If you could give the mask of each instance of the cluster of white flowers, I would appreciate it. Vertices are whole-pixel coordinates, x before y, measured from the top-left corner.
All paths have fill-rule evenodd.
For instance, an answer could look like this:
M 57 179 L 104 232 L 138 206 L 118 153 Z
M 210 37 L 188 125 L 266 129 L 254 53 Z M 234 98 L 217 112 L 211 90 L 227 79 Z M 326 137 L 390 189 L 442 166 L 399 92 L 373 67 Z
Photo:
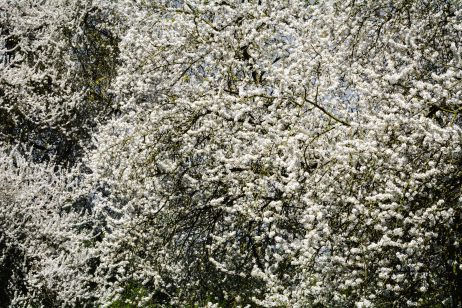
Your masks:
M 2 275 L 2 300 L 12 299 L 10 306 L 39 305 L 51 300 L 57 304 L 75 304 L 85 292 L 88 282 L 91 278 L 86 271 L 92 257 L 84 243 L 92 238 L 83 226 L 91 219 L 81 209 L 77 209 L 72 201 L 73 191 L 76 186 L 75 178 L 70 178 L 61 170 L 57 170 L 54 164 L 35 164 L 31 162 L 31 154 L 24 156 L 16 149 L 6 149 L 2 146 L 0 154 L 0 268 Z

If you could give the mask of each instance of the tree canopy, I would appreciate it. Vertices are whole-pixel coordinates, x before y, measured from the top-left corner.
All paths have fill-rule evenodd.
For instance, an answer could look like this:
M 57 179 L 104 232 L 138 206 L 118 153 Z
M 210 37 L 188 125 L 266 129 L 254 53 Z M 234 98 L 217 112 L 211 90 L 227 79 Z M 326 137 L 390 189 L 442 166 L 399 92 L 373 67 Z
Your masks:
M 20 1 L 0 0 L 0 285 L 0 295 L 6 306 L 211 307 L 325 307 L 462 306 L 462 128 L 462 3 L 455 0 L 343 0 L 309 1 L 161 0 L 88 0 Z

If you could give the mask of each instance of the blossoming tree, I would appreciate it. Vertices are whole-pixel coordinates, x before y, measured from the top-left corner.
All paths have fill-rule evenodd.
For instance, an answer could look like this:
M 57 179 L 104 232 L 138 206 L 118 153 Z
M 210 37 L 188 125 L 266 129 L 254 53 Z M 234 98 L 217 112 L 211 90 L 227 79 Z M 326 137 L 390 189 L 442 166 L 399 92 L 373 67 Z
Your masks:
M 109 107 L 92 109 L 98 118 L 85 140 L 75 159 L 83 168 L 66 171 L 79 182 L 67 192 L 74 210 L 82 199 L 85 212 L 68 211 L 68 219 L 91 222 L 67 238 L 87 256 L 81 264 L 86 274 L 76 274 L 81 303 L 150 306 L 221 305 L 279 307 L 457 306 L 462 304 L 461 200 L 461 153 L 462 5 L 456 0 L 344 1 L 233 1 L 134 1 L 122 0 L 113 2 L 93 1 L 98 9 L 87 26 L 94 30 L 78 44 L 97 47 L 99 57 L 77 52 L 77 90 L 84 86 L 83 109 L 88 103 L 88 95 L 105 95 L 96 102 Z M 53 291 L 64 299 L 70 282 L 57 275 Z M 104 40 L 106 25 L 115 38 Z M 51 91 L 67 103 L 73 99 Z M 54 229 L 58 233 L 65 229 L 65 224 Z M 18 93 L 18 86 L 11 86 L 12 93 Z M 89 72 L 84 66 L 94 64 Z

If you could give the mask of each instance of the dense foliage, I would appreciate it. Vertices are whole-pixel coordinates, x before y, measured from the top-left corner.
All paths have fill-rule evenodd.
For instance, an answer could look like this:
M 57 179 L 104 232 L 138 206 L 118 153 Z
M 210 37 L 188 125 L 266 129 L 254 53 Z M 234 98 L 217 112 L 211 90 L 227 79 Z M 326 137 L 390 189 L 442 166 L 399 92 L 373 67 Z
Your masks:
M 0 299 L 5 306 L 194 306 L 317 307 L 462 306 L 462 102 L 462 2 L 447 0 L 216 1 L 0 0 Z

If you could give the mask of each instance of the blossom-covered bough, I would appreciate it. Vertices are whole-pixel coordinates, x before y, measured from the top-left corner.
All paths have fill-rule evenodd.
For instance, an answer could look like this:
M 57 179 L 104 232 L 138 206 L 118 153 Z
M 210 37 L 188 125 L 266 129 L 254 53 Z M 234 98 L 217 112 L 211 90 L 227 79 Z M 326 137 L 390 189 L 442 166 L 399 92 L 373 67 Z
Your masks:
M 97 260 L 90 256 L 88 244 L 92 241 L 99 230 L 87 215 L 90 196 L 80 193 L 79 184 L 84 176 L 80 172 L 85 169 L 79 160 L 84 153 L 95 126 L 101 123 L 111 113 L 110 96 L 107 91 L 116 69 L 117 43 L 116 30 L 122 29 L 120 24 L 113 28 L 115 17 L 111 4 L 97 1 L 19 1 L 1 0 L 0 5 L 0 257 L 0 306 L 47 306 L 80 305 L 95 296 L 86 291 L 92 283 L 89 275 Z
M 112 111 L 98 110 L 97 132 L 88 129 L 93 138 L 77 168 L 69 169 L 66 176 L 75 180 L 73 188 L 67 188 L 66 200 L 54 202 L 57 209 L 69 203 L 65 218 L 84 223 L 67 235 L 69 260 L 75 259 L 75 249 L 86 255 L 76 260 L 84 274 L 76 274 L 72 283 L 79 285 L 68 304 L 199 306 L 209 305 L 283 307 L 462 306 L 461 203 L 462 174 L 461 129 L 462 7 L 459 1 L 404 0 L 400 1 L 127 1 L 110 2 L 92 1 L 98 11 L 90 25 L 101 25 L 87 38 L 91 43 L 97 33 L 115 35 L 106 46 L 98 39 L 97 49 L 117 53 L 118 60 L 93 60 L 78 52 L 79 63 L 94 64 L 93 95 L 100 94 L 99 79 L 104 78 L 104 99 L 96 100 Z M 65 300 L 71 282 L 59 275 L 46 286 L 58 299 Z M 88 70 L 77 70 L 79 78 L 89 78 Z M 65 222 L 53 229 L 58 233 L 67 230 Z M 106 57 L 107 53 L 94 51 L 94 57 Z
M 116 31 L 113 27 L 115 17 L 110 5 L 93 1 L 23 1 L 1 0 L 0 5 L 1 48 L 0 55 L 1 68 L 0 83 L 0 130 L 1 140 L 13 145 L 20 144 L 32 149 L 35 161 L 51 160 L 52 155 L 57 163 L 68 166 L 76 163 L 83 154 L 84 145 L 88 143 L 92 129 L 114 111 L 111 107 L 111 97 L 107 92 L 111 80 L 114 76 L 117 64 L 116 59 L 118 52 Z
M 0 294 L 2 305 L 15 307 L 20 306 L 47 306 L 80 305 L 88 300 L 87 288 L 93 278 L 88 271 L 94 261 L 87 244 L 94 236 L 86 225 L 91 224 L 91 218 L 71 201 L 74 190 L 78 187 L 74 174 L 70 176 L 52 164 L 34 164 L 32 154 L 21 155 L 19 149 L 6 149 L 2 147 L 0 153 L 0 271 L 2 279 L 0 281 Z

